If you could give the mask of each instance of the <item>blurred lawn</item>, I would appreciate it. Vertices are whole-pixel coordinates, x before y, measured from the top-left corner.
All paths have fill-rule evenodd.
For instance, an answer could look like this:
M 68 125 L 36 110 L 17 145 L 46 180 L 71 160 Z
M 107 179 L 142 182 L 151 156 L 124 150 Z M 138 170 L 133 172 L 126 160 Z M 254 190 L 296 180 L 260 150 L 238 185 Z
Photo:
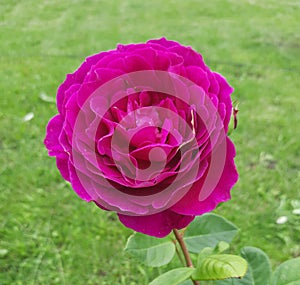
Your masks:
M 130 231 L 118 223 L 114 214 L 104 212 L 78 198 L 63 181 L 55 167 L 55 159 L 49 158 L 43 144 L 46 123 L 56 112 L 55 104 L 42 101 L 39 94 L 44 93 L 54 98 L 57 86 L 64 80 L 66 74 L 74 71 L 87 55 L 115 47 L 117 43 L 139 42 L 163 36 L 193 47 L 202 54 L 211 68 L 224 74 L 235 89 L 234 98 L 240 101 L 238 129 L 232 136 L 237 148 L 237 163 L 240 175 L 240 181 L 232 191 L 232 200 L 215 210 L 242 228 L 233 251 L 245 245 L 259 246 L 269 254 L 274 265 L 288 258 L 300 255 L 300 217 L 292 214 L 293 207 L 299 207 L 300 171 L 300 36 L 299 24 L 300 2 L 295 0 L 278 1 L 274 0 L 157 1 L 74 1 L 0 0 L 0 176 L 1 225 L 0 232 L 0 285 L 23 284 L 102 284 L 147 284 L 147 273 L 151 278 L 157 274 L 156 269 L 148 271 L 131 260 L 121 252 Z M 285 225 L 276 225 L 276 218 L 286 214 L 289 219 Z M 31 111 L 35 115 L 31 121 L 23 122 L 22 118 Z

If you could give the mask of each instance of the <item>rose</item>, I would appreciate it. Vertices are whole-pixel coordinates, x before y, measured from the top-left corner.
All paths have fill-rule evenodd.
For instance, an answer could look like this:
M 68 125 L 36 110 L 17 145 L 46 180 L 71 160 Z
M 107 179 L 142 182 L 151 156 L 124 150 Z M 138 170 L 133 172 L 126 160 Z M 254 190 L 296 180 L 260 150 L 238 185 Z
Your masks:
M 221 75 L 210 70 L 203 61 L 202 56 L 189 47 L 164 38 L 140 44 L 119 45 L 116 50 L 100 53 L 87 58 L 84 62 L 73 74 L 69 74 L 57 91 L 57 105 L 59 113 L 49 121 L 45 141 L 50 156 L 55 156 L 58 168 L 63 178 L 70 182 L 74 190 L 81 199 L 95 202 L 100 208 L 117 212 L 120 220 L 125 226 L 146 234 L 159 237 L 165 236 L 173 229 L 180 229 L 187 226 L 196 216 L 212 210 L 220 203 L 230 199 L 230 191 L 238 177 L 234 163 L 235 149 L 227 134 L 232 108 L 230 96 L 233 90 Z

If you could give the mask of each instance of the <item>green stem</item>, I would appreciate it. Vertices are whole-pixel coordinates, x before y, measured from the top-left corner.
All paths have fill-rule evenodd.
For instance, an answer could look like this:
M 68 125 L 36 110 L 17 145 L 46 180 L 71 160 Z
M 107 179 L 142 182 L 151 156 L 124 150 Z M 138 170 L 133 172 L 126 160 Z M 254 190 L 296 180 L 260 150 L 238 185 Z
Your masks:
M 175 237 L 179 244 L 183 253 L 186 262 L 186 266 L 189 267 L 194 268 L 190 255 L 188 251 L 185 243 L 183 238 L 183 234 L 182 234 L 176 229 L 174 229 L 173 232 L 175 236 Z M 192 279 L 193 284 L 195 285 L 199 285 L 201 284 L 197 281 Z

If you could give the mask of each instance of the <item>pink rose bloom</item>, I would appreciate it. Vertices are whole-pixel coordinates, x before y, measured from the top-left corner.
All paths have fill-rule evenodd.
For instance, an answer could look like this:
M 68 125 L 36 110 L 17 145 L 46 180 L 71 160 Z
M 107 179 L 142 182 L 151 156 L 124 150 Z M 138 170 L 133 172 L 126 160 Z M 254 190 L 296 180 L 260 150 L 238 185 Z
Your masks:
M 90 56 L 84 62 L 73 74 L 69 74 L 58 90 L 57 95 L 58 114 L 49 121 L 45 141 L 50 156 L 55 156 L 58 168 L 63 178 L 71 183 L 72 187 L 79 197 L 87 201 L 92 201 L 102 209 L 117 212 L 120 221 L 126 226 L 136 231 L 156 237 L 164 237 L 174 229 L 184 228 L 198 215 L 211 211 L 220 203 L 230 199 L 230 190 L 239 178 L 234 163 L 235 149 L 227 135 L 232 109 L 231 94 L 233 90 L 221 75 L 210 70 L 203 61 L 202 56 L 191 48 L 183 46 L 176 42 L 163 38 L 139 44 L 118 45 L 117 49 Z

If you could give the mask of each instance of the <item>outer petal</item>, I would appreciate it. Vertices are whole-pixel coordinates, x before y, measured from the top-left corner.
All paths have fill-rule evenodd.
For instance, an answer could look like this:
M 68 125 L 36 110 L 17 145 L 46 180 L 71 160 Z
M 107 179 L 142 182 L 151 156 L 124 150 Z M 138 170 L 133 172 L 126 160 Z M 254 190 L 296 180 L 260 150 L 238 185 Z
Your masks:
M 234 161 L 235 151 L 233 143 L 227 137 L 227 156 L 225 162 L 224 169 L 222 174 L 217 185 L 210 196 L 203 201 L 199 201 L 198 199 L 205 177 L 196 182 L 186 195 L 177 203 L 171 207 L 171 210 L 179 214 L 188 215 L 200 215 L 204 213 L 212 211 L 220 202 L 224 202 L 230 199 L 230 191 L 238 179 L 238 174 L 235 167 Z
M 65 101 L 65 91 L 69 89 L 73 84 L 81 84 L 84 80 L 85 76 L 86 76 L 93 65 L 95 64 L 109 53 L 110 52 L 102 52 L 98 54 L 97 54 L 87 57 L 83 63 L 81 65 L 75 72 L 71 74 L 67 74 L 65 81 L 59 86 L 57 93 L 57 104 L 58 110 L 60 113 L 64 113 L 63 110 L 63 105 Z
M 230 120 L 232 108 L 232 104 L 230 96 L 232 93 L 234 89 L 228 84 L 225 78 L 221 75 L 217 73 L 214 73 L 216 80 L 217 80 L 220 87 L 219 93 L 218 95 L 220 99 L 220 101 L 224 102 L 226 107 L 226 115 L 224 119 L 224 126 L 226 133 L 228 129 L 228 125 Z
M 176 53 L 184 58 L 184 65 L 187 66 L 198 66 L 202 68 L 204 70 L 208 69 L 207 68 L 201 55 L 193 50 L 191 47 L 187 47 L 178 45 L 179 46 L 174 46 L 169 49 L 171 51 Z
M 66 153 L 62 153 L 61 155 L 56 157 L 56 161 L 57 167 L 59 170 L 62 176 L 65 180 L 70 181 L 70 176 L 68 164 L 68 155 Z
M 163 38 L 150 40 L 146 43 L 151 43 L 158 44 L 160 45 L 168 48 L 174 46 L 179 46 L 180 44 L 178 42 L 174 41 L 168 40 L 164 37 L 161 37 Z
M 50 120 L 47 126 L 46 132 L 46 136 L 44 140 L 44 143 L 49 152 L 50 157 L 51 156 L 56 156 L 63 152 L 64 150 L 60 144 L 59 142 L 59 138 L 63 125 L 63 119 L 60 115 L 56 115 L 51 119 Z
M 88 201 L 88 202 L 92 200 L 92 199 L 83 186 L 77 174 L 76 170 L 70 161 L 69 160 L 68 166 L 69 170 L 70 180 L 72 187 L 79 197 L 84 200 Z M 82 175 L 81 179 L 85 176 L 83 175 Z
M 118 214 L 120 220 L 125 226 L 134 230 L 148 235 L 157 237 L 161 238 L 166 236 L 174 229 L 181 229 L 187 226 L 194 218 L 194 216 L 188 215 L 181 215 L 168 210 L 162 212 L 155 214 L 147 216 L 129 216 Z

